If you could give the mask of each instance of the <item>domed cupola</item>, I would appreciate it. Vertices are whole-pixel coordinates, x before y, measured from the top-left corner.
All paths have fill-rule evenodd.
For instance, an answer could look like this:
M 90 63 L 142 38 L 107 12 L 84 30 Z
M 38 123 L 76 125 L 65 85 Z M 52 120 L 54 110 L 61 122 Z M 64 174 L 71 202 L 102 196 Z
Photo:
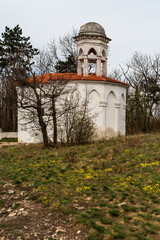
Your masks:
M 96 76 L 107 76 L 107 50 L 108 44 L 111 39 L 110 39 L 106 36 L 104 28 L 99 24 L 94 22 L 90 22 L 81 26 L 79 33 L 75 38 L 77 42 L 78 52 L 78 67 L 77 71 L 78 75 L 81 75 L 88 76 L 91 68 L 94 68 Z
M 80 28 L 79 35 L 82 35 L 80 36 L 84 35 L 97 36 L 101 36 L 106 37 L 105 31 L 103 27 L 99 24 L 94 22 L 90 22 L 88 23 L 87 23 L 81 26 Z

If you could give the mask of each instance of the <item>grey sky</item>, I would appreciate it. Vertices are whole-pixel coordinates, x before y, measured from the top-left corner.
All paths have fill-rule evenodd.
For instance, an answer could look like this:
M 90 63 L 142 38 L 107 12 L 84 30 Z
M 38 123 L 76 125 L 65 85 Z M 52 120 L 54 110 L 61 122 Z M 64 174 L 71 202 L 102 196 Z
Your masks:
M 41 48 L 54 37 L 56 39 L 65 34 L 72 31 L 73 27 L 79 30 L 80 26 L 88 22 L 93 21 L 101 24 L 104 28 L 108 37 L 112 39 L 110 43 L 109 64 L 109 72 L 120 64 L 123 65 L 128 60 L 129 60 L 135 51 L 150 54 L 160 53 L 160 0 L 79 0 L 81 1 L 73 0 L 0 0 L 0 33 L 4 32 L 5 26 L 9 26 L 11 28 L 19 24 L 23 31 L 23 35 L 31 37 L 31 41 L 34 47 Z

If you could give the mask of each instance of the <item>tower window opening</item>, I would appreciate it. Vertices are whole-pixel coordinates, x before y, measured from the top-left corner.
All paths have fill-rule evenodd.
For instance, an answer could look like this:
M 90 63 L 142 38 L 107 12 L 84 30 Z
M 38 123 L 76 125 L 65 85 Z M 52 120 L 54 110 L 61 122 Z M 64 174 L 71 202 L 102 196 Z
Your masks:
M 89 66 L 89 73 L 96 74 L 96 63 L 91 62 L 93 63 L 91 63 L 90 61 Z
M 84 62 L 81 62 L 81 70 L 83 76 L 84 70 Z
M 91 48 L 88 53 L 88 55 L 97 55 L 97 54 L 94 48 Z

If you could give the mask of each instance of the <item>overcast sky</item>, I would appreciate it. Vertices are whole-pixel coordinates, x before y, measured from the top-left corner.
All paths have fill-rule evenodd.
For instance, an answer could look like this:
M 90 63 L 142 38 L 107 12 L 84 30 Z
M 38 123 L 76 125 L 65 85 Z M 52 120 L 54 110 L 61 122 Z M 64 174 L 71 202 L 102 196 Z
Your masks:
M 156 53 L 160 53 L 160 0 L 79 0 L 81 1 L 73 0 L 0 0 L 0 33 L 4 32 L 6 26 L 12 28 L 19 24 L 22 29 L 25 36 L 30 36 L 33 47 L 41 48 L 53 39 L 53 37 L 58 40 L 59 36 L 62 36 L 67 33 L 72 31 L 73 27 L 79 30 L 80 26 L 88 22 L 96 22 L 102 25 L 105 30 L 108 37 L 112 39 L 109 45 L 110 49 L 108 67 L 109 71 L 119 66 L 119 64 L 123 65 L 128 60 L 129 60 L 135 51 L 153 55 Z

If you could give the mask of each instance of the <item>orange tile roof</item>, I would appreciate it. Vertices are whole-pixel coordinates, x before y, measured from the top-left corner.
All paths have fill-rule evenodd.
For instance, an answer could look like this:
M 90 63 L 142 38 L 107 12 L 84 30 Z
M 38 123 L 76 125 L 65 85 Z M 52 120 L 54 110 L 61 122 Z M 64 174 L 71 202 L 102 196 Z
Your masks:
M 130 85 L 127 83 L 122 82 L 118 80 L 109 77 L 103 76 L 97 76 L 94 74 L 90 74 L 87 76 L 79 75 L 76 73 L 47 73 L 45 74 L 44 74 L 36 76 L 36 80 L 41 82 L 46 83 L 49 81 L 56 80 L 69 80 L 74 81 L 78 80 L 97 81 L 104 81 L 109 82 L 122 84 L 128 86 Z M 33 78 L 29 79 L 32 81 Z

